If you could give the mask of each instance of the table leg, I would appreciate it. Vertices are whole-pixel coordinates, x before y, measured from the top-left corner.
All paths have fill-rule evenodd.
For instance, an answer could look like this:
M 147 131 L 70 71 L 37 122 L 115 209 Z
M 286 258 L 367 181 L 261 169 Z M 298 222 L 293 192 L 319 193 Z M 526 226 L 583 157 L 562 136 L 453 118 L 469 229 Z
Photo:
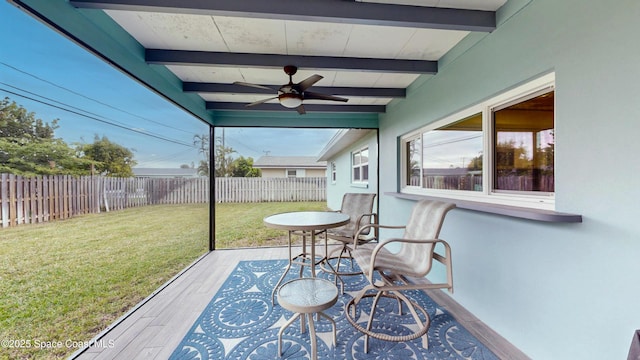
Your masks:
M 344 294 L 344 283 L 343 279 L 339 276 L 338 271 L 330 264 L 329 260 L 328 245 L 328 240 L 325 232 L 324 241 L 324 258 L 320 261 L 330 268 L 332 274 L 333 273 L 335 277 L 335 283 L 337 287 L 338 281 L 340 281 L 340 283 L 341 289 L 340 287 L 341 294 Z M 339 267 L 341 258 L 339 256 L 338 261 L 337 265 L 339 269 Z M 322 269 L 326 271 L 326 270 L 327 269 L 323 268 Z
M 313 313 L 309 313 L 311 314 L 307 314 L 309 318 L 308 320 L 310 334 L 311 346 L 311 359 L 316 360 L 317 360 L 317 341 L 316 337 L 315 326 L 313 318 Z
M 304 314 L 296 313 L 281 327 L 278 333 L 278 350 L 279 356 L 282 356 L 282 335 L 285 329 L 290 325 L 300 316 L 304 316 Z
M 333 329 L 332 335 L 333 335 L 332 339 L 333 341 L 332 345 L 335 346 L 336 346 L 337 342 L 337 333 L 336 335 L 337 330 L 335 321 L 329 316 L 322 312 L 317 313 L 330 321 L 332 325 L 332 331 Z M 318 316 L 318 322 L 320 321 Z
M 288 234 L 288 244 L 289 262 L 287 267 L 282 275 L 274 287 L 273 291 L 272 292 L 272 305 L 275 305 L 275 295 L 280 285 L 291 268 L 293 260 L 292 249 L 292 242 L 291 231 L 289 231 Z
M 315 230 L 312 230 L 311 233 L 311 273 L 313 278 L 317 277 L 316 276 L 315 267 Z
M 302 263 L 304 263 L 307 255 L 306 254 L 306 235 L 304 231 L 303 231 L 300 236 L 302 237 L 302 251 L 300 255 L 300 256 L 302 259 Z M 304 265 L 300 265 L 299 276 L 301 279 L 303 276 Z

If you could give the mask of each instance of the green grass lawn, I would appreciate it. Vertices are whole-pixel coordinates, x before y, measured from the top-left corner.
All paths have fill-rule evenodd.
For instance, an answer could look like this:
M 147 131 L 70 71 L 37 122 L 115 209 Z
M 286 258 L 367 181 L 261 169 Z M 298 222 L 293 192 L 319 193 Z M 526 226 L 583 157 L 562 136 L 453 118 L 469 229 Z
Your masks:
M 208 204 L 148 206 L 106 213 L 87 215 L 62 221 L 0 229 L 0 340 L 10 340 L 1 344 L 0 359 L 52 359 L 65 357 L 78 350 L 72 346 L 88 341 L 185 267 L 208 250 Z M 262 218 L 273 213 L 298 210 L 325 210 L 325 202 L 297 203 L 216 204 L 216 248 L 281 245 L 286 243 L 283 231 L 264 228 Z M 56 344 L 61 341 L 64 346 L 55 348 L 37 348 Z
M 216 204 L 215 218 L 216 228 L 216 249 L 228 248 L 270 246 L 287 245 L 287 233 L 282 230 L 266 228 L 263 223 L 263 218 L 273 214 L 292 211 L 327 211 L 326 202 L 273 202 L 271 203 L 232 203 Z

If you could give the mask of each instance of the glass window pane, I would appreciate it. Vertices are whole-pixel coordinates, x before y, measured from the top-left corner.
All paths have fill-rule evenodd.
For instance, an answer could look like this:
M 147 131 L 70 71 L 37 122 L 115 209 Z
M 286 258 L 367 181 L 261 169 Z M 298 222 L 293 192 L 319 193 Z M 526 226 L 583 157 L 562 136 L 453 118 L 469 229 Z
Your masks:
M 368 165 L 363 165 L 362 168 L 362 180 L 364 181 L 368 181 Z
M 420 186 L 421 156 L 421 138 L 416 138 L 406 143 L 407 165 L 406 163 L 407 174 L 406 181 L 406 185 L 413 186 Z
M 423 134 L 422 139 L 422 184 L 424 188 L 436 189 L 482 191 L 483 138 L 482 129 L 482 114 L 478 113 L 460 121 Z
M 359 181 L 360 179 L 360 168 L 358 167 L 354 167 L 353 172 L 353 180 L 355 181 Z
M 554 148 L 555 144 L 554 131 L 554 92 L 550 92 L 493 112 L 495 144 L 495 174 L 494 189 L 510 191 L 525 191 L 554 192 Z
M 364 149 L 360 152 L 361 158 L 361 164 L 365 164 L 368 163 L 368 149 Z
M 354 152 L 353 155 L 353 165 L 356 166 L 360 164 L 361 162 L 361 157 L 359 152 Z

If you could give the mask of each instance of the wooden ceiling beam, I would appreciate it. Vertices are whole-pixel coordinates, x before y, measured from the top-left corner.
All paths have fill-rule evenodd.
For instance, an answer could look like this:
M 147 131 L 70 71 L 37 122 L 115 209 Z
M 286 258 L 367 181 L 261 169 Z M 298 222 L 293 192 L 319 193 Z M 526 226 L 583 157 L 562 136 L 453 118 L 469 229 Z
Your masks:
M 384 113 L 386 108 L 384 105 L 346 105 L 304 104 L 305 112 L 323 112 L 346 113 Z M 277 103 L 266 103 L 253 106 L 247 107 L 245 103 L 233 102 L 206 102 L 206 110 L 230 110 L 253 111 L 276 111 L 295 112 L 295 109 L 288 109 Z
M 373 88 L 369 87 L 365 88 L 357 87 L 336 87 L 314 86 L 308 90 L 315 92 L 328 95 L 350 96 L 363 97 L 392 98 L 406 98 L 406 88 Z M 225 93 L 248 94 L 274 94 L 274 91 L 263 89 L 237 85 L 233 84 L 213 83 L 187 82 L 183 82 L 183 92 L 210 93 Z M 278 89 L 282 84 L 277 85 L 273 84 L 267 85 L 259 84 L 274 89 Z
M 251 67 L 267 67 L 280 68 L 287 65 L 294 65 L 300 68 L 338 70 L 351 70 L 377 72 L 432 74 L 437 73 L 438 61 L 366 58 L 320 56 L 308 56 L 248 53 L 238 53 L 155 49 L 147 49 L 145 57 L 147 63 L 166 65 Z
M 119 10 L 189 14 L 290 20 L 389 26 L 487 32 L 493 31 L 496 27 L 496 12 L 492 11 L 430 7 L 337 0 L 245 0 L 239 1 L 219 0 L 70 0 L 71 5 L 80 8 L 92 8 L 110 10 Z

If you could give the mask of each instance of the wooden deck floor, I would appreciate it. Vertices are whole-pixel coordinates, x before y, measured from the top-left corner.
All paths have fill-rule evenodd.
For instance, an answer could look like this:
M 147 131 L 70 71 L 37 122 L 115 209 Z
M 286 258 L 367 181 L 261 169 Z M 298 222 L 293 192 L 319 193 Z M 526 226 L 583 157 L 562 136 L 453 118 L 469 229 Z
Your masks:
M 172 353 L 195 321 L 215 294 L 239 261 L 245 260 L 286 259 L 288 254 L 286 247 L 226 250 L 216 250 L 207 255 L 145 303 L 132 312 L 122 321 L 103 333 L 96 346 L 76 354 L 75 359 L 167 359 Z M 427 293 L 440 305 L 448 309 L 451 314 L 476 337 L 484 342 L 486 346 L 502 359 L 528 359 L 528 357 L 486 326 L 447 295 L 438 290 Z

